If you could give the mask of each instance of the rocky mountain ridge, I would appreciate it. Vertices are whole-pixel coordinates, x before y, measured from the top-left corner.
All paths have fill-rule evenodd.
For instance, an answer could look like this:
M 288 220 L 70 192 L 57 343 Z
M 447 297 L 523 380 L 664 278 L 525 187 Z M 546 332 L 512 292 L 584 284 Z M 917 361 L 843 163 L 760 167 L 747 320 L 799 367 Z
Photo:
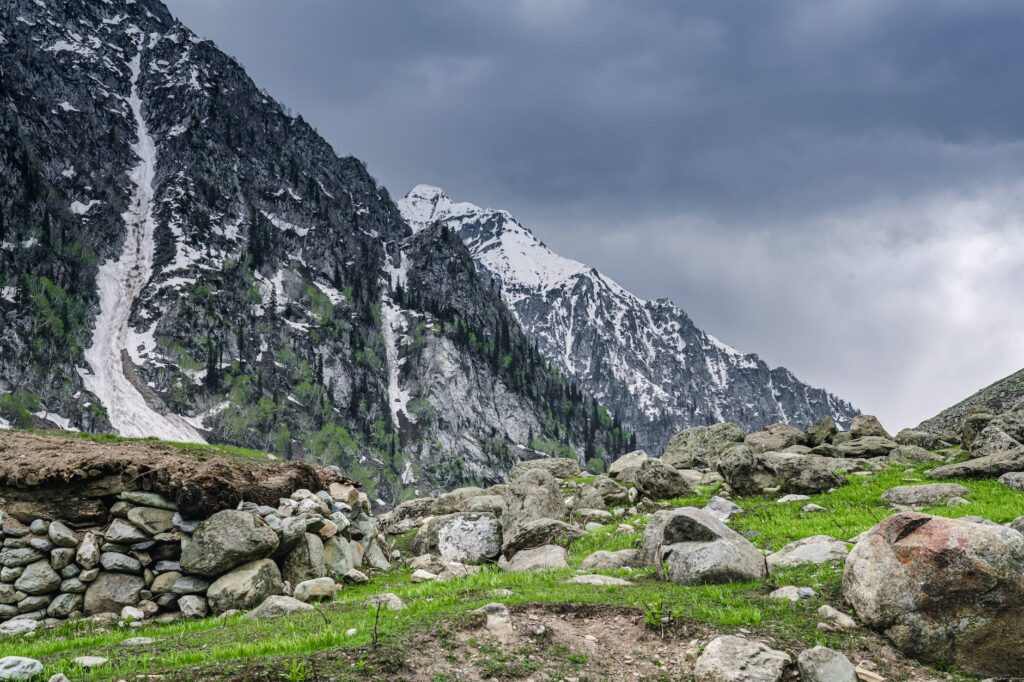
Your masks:
M 826 415 L 845 427 L 858 412 L 853 406 L 826 391 L 803 384 L 786 367 L 771 368 L 756 355 L 739 352 L 697 327 L 685 312 L 666 299 L 645 302 L 593 268 L 556 254 L 506 211 L 488 209 L 450 199 L 440 188 L 420 184 L 397 203 L 404 217 L 415 232 L 444 224 L 461 236 L 481 272 L 494 283 L 524 329 L 550 361 L 621 417 L 625 426 L 636 433 L 640 447 L 661 453 L 671 436 L 685 427 L 731 421 L 751 432 L 778 421 L 803 427 Z

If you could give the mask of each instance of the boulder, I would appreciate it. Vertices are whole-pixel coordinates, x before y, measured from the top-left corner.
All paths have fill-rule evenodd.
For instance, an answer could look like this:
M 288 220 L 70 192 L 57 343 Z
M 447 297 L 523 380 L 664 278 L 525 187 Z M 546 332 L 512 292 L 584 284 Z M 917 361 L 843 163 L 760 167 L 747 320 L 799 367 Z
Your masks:
M 73 613 L 82 611 L 84 603 L 84 599 L 82 594 L 62 593 L 53 599 L 47 608 L 47 616 L 51 618 L 68 618 Z
M 39 661 L 34 659 L 18 656 L 7 656 L 0 659 L 0 680 L 31 680 L 35 679 L 43 673 L 44 665 Z
M 944 504 L 953 498 L 962 497 L 970 494 L 969 490 L 961 485 L 949 483 L 936 483 L 932 484 L 898 486 L 888 490 L 882 495 L 882 499 L 894 507 L 901 509 L 918 509 L 939 504 Z
M 466 502 L 473 497 L 479 496 L 484 493 L 483 489 L 476 487 L 462 487 L 441 495 L 434 501 L 431 507 L 431 515 L 445 515 L 465 511 Z
M 318 536 L 312 533 L 305 533 L 302 540 L 284 559 L 281 563 L 281 571 L 282 577 L 293 585 L 325 576 L 326 572 L 324 543 Z M 236 608 L 251 608 L 260 602 L 257 601 L 249 606 Z
M 694 682 L 781 682 L 792 665 L 792 660 L 788 654 L 772 649 L 761 643 L 734 636 L 721 636 L 711 641 L 697 659 L 694 669 Z
M 854 666 L 844 654 L 822 646 L 816 646 L 799 654 L 797 661 L 801 682 L 858 682 L 858 677 Z
M 261 559 L 243 565 L 222 576 L 212 583 L 206 594 L 211 608 L 216 614 L 232 609 L 244 610 L 251 609 L 260 604 L 269 596 L 282 593 L 283 587 L 282 576 L 277 566 L 271 559 Z
M 994 477 L 1013 472 L 1024 471 L 1024 446 L 1015 450 L 1006 451 L 961 462 L 938 467 L 927 473 L 928 477 L 936 479 L 959 478 Z
M 880 437 L 889 440 L 893 439 L 890 435 L 884 428 L 875 416 L 867 415 L 861 415 L 853 418 L 849 431 L 850 434 L 853 439 L 860 439 L 866 437 Z
M 528 549 L 518 552 L 508 563 L 503 566 L 503 570 L 514 572 L 568 568 L 567 554 L 565 549 L 556 545 L 547 545 L 540 547 Z
M 564 521 L 567 511 L 558 482 L 550 473 L 541 469 L 535 469 L 524 472 L 518 480 L 510 484 L 504 494 L 506 507 L 501 524 L 503 534 L 514 535 L 523 525 L 535 519 L 546 518 Z
M 970 523 L 905 511 L 883 521 L 870 530 L 851 552 L 844 567 L 843 594 L 864 624 L 884 634 L 906 654 L 926 662 L 947 662 L 978 676 L 1016 677 L 1024 668 L 1024 537 L 1020 533 L 1004 527 Z
M 558 457 L 540 459 L 521 462 L 513 466 L 509 474 L 509 481 L 516 481 L 527 471 L 537 469 L 543 469 L 556 478 L 563 479 L 581 476 L 581 470 L 576 460 Z
M 669 580 L 681 584 L 703 584 L 762 579 L 767 573 L 764 555 L 745 538 L 705 511 L 690 506 L 677 509 L 660 511 L 654 514 L 645 529 L 640 558 L 641 565 L 657 567 L 667 564 Z
M 189 619 L 195 619 L 207 617 L 208 609 L 207 601 L 204 597 L 196 595 L 188 595 L 180 597 L 177 601 L 178 607 L 183 617 Z
M 886 437 L 870 435 L 855 439 L 837 446 L 840 457 L 855 458 L 887 457 L 891 452 L 899 447 L 898 443 Z
M 986 457 L 1020 449 L 1024 444 L 1024 410 L 1011 410 L 994 418 L 980 431 L 971 444 L 970 451 L 972 457 Z
M 500 554 L 502 541 L 502 525 L 494 514 L 462 512 L 434 517 L 421 527 L 414 539 L 413 548 L 417 554 L 437 554 L 445 561 L 455 561 L 463 563 L 478 563 L 492 561 Z M 551 475 L 537 469 L 537 473 Z
M 173 519 L 175 512 L 168 510 L 151 507 L 134 507 L 128 511 L 127 518 L 134 525 L 145 532 L 150 535 L 156 535 L 170 530 L 174 528 Z
M 928 450 L 933 450 L 941 448 L 945 445 L 944 441 L 938 436 L 929 432 L 912 429 L 903 429 L 896 435 L 895 440 L 898 444 L 906 446 L 914 446 Z
M 330 601 L 334 599 L 337 591 L 337 587 L 334 580 L 328 577 L 323 577 L 305 581 L 295 585 L 293 595 L 298 600 L 303 602 L 320 601 Z
M 48 561 L 41 560 L 28 565 L 14 584 L 16 589 L 28 595 L 42 595 L 56 590 L 62 582 L 60 575 L 53 569 Z
M 902 445 L 890 451 L 887 457 L 889 461 L 906 464 L 914 464 L 925 463 L 942 459 L 942 455 L 930 451 L 915 445 Z
M 52 521 L 48 529 L 48 537 L 56 546 L 64 548 L 75 548 L 79 543 L 78 535 L 64 524 L 59 521 Z
M 368 606 L 380 606 L 392 611 L 404 611 L 407 607 L 403 600 L 397 595 L 393 593 L 382 593 L 371 597 L 364 603 Z
M 807 445 L 807 438 L 803 431 L 787 424 L 776 423 L 768 426 L 760 431 L 749 434 L 744 438 L 744 442 L 753 452 L 778 452 L 794 445 Z
M 999 477 L 998 481 L 1004 485 L 1013 489 L 1024 492 L 1024 472 L 1010 472 Z
M 844 561 L 848 554 L 846 543 L 833 537 L 825 535 L 817 535 L 792 542 L 779 550 L 767 556 L 766 561 L 770 572 L 782 568 L 812 564 L 819 564 Z
M 634 566 L 635 562 L 637 561 L 638 551 L 634 549 L 622 549 L 624 550 L 612 551 L 599 550 L 587 556 L 580 565 L 580 570 L 597 570 L 620 569 Z
M 180 563 L 184 572 L 209 577 L 216 576 L 244 563 L 268 557 L 276 550 L 279 542 L 277 534 L 258 516 L 237 510 L 224 510 L 216 513 L 200 524 L 192 538 L 183 548 Z
M 719 454 L 732 445 L 742 443 L 745 437 L 744 431 L 734 424 L 726 422 L 707 426 L 696 426 L 681 431 L 671 438 L 660 460 L 678 469 L 713 468 Z
M 812 424 L 808 426 L 805 430 L 807 445 L 813 448 L 824 444 L 831 443 L 832 439 L 838 432 L 838 428 L 834 419 L 830 415 L 825 415 Z
M 636 475 L 642 463 L 650 458 L 644 450 L 638 450 L 626 454 L 620 457 L 608 467 L 608 476 L 613 479 L 622 483 L 636 483 Z
M 600 586 L 631 586 L 636 584 L 627 580 L 611 576 L 592 574 L 575 576 L 564 582 L 572 584 L 582 584 Z
M 656 500 L 687 496 L 692 494 L 693 490 L 683 474 L 669 464 L 657 459 L 648 458 L 642 462 L 636 473 L 636 486 L 642 494 L 649 498 Z
M 623 503 L 629 500 L 629 490 L 606 476 L 598 476 L 592 484 L 594 489 L 600 494 L 606 505 Z
M 502 515 L 505 509 L 505 501 L 502 495 L 489 494 L 485 495 L 479 495 L 468 499 L 466 503 L 466 512 L 481 512 L 493 514 L 498 517 Z
M 974 412 L 965 416 L 961 426 L 961 444 L 964 450 L 970 451 L 974 441 L 981 432 L 996 416 L 988 411 L 982 411 L 980 412 Z
M 105 571 L 125 573 L 141 573 L 143 569 L 141 562 L 137 559 L 129 555 L 118 552 L 103 552 L 101 555 L 100 564 Z
M 107 542 L 129 545 L 145 541 L 150 539 L 146 533 L 131 523 L 123 519 L 115 518 L 108 526 L 104 533 L 104 537 Z
M 573 498 L 572 507 L 574 511 L 582 509 L 601 510 L 605 510 L 607 505 L 603 496 L 596 486 L 592 485 L 583 485 L 576 493 Z M 502 503 L 504 507 L 503 499 Z
M 85 533 L 80 544 L 77 549 L 75 562 L 85 570 L 94 569 L 99 563 L 101 554 L 100 545 L 93 533 Z
M 552 519 L 536 519 L 519 527 L 518 531 L 512 536 L 506 537 L 500 551 L 507 558 L 513 557 L 517 552 L 530 548 L 553 544 L 566 545 L 572 540 L 582 536 L 582 532 L 565 522 Z M 440 557 L 445 560 L 451 559 L 442 552 Z
M 245 618 L 262 619 L 267 619 L 280 617 L 306 611 L 311 611 L 314 607 L 297 599 L 283 595 L 269 595 L 258 606 L 244 615 Z
M 342 580 L 345 574 L 356 567 L 360 562 L 351 542 L 342 537 L 334 536 L 323 542 L 323 550 L 325 569 L 327 575 L 337 581 Z
M 89 615 L 110 612 L 119 613 L 124 606 L 136 606 L 140 600 L 140 592 L 146 587 L 144 579 L 140 576 L 121 573 L 101 572 L 95 580 L 89 584 L 84 596 L 84 614 Z
M 755 453 L 746 446 L 736 446 L 725 453 L 718 464 L 718 470 L 733 491 L 741 495 L 755 495 L 773 491 L 785 493 L 808 494 L 818 493 L 844 485 L 847 481 L 836 472 L 842 466 L 839 461 L 831 458 L 808 455 L 777 453 Z
M 712 497 L 703 509 L 723 522 L 727 522 L 733 515 L 744 513 L 743 509 L 731 501 L 717 495 Z

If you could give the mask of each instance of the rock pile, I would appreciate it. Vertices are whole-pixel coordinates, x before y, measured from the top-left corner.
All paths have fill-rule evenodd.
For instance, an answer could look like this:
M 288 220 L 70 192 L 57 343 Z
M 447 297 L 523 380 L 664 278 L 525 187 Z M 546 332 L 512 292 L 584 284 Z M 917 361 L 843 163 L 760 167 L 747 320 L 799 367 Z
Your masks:
M 365 563 L 377 569 L 389 569 L 386 545 L 377 530 L 368 499 L 351 484 L 334 483 L 325 491 L 297 490 L 274 507 L 241 502 L 236 510 L 221 510 L 202 520 L 184 520 L 173 502 L 154 492 L 122 491 L 109 509 L 110 520 L 105 526 L 74 530 L 59 520 L 36 519 L 27 524 L 0 510 L 3 545 L 0 551 L 0 633 L 24 632 L 70 617 L 134 620 L 189 618 L 255 608 L 271 596 L 292 594 L 309 600 L 332 596 L 335 582 L 350 579 L 350 573 Z

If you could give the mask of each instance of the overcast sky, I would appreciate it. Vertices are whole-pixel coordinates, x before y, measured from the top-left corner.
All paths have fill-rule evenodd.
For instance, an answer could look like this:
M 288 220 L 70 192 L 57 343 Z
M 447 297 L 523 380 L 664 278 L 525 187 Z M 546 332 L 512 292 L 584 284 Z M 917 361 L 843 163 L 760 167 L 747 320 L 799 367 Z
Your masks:
M 168 0 L 169 7 L 189 26 L 237 58 L 266 90 L 314 125 L 341 153 L 358 155 L 397 199 L 419 182 L 443 186 L 452 198 L 509 210 L 556 251 L 597 267 L 642 297 L 671 297 L 706 330 L 741 350 L 750 351 L 879 415 L 890 430 L 912 425 L 1024 365 L 1024 86 L 1024 4 L 1016 0 L 747 0 L 687 2 L 675 0 Z

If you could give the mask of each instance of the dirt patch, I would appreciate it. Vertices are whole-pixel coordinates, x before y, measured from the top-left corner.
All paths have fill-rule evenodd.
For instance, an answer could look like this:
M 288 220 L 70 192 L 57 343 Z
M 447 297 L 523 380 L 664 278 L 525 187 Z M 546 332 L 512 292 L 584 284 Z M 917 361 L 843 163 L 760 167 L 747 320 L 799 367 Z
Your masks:
M 282 462 L 268 458 L 230 456 L 199 448 L 193 450 L 143 441 L 109 443 L 12 431 L 0 431 L 0 505 L 14 517 L 24 521 L 34 518 L 60 518 L 79 527 L 102 524 L 106 519 L 106 501 L 121 492 L 132 490 L 157 492 L 175 501 L 185 518 L 202 518 L 221 509 L 233 508 L 242 500 L 275 505 L 279 499 L 300 488 L 315 490 L 326 489 L 331 482 L 353 483 L 325 468 L 300 462 Z

